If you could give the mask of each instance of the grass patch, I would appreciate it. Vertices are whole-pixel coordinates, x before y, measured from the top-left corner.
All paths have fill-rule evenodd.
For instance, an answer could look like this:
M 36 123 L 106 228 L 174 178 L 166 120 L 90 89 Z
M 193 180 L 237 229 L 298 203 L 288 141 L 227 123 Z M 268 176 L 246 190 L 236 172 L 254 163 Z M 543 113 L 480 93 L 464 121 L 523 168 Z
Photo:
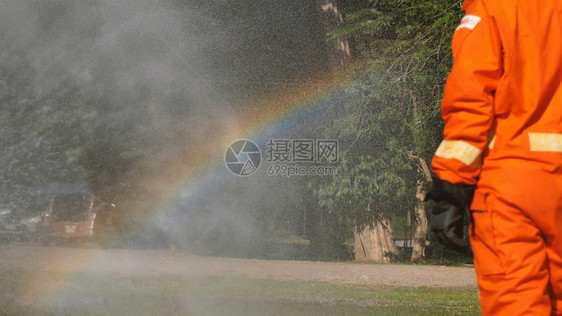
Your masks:
M 323 282 L 284 281 L 252 279 L 237 277 L 186 277 L 167 276 L 153 288 L 156 277 L 117 277 L 76 274 L 71 276 L 58 273 L 42 272 L 40 278 L 23 271 L 0 271 L 0 314 L 30 314 L 53 315 L 87 314 L 96 315 L 152 315 L 156 314 L 187 315 L 352 315 L 479 315 L 477 291 L 473 289 L 446 289 L 334 284 Z

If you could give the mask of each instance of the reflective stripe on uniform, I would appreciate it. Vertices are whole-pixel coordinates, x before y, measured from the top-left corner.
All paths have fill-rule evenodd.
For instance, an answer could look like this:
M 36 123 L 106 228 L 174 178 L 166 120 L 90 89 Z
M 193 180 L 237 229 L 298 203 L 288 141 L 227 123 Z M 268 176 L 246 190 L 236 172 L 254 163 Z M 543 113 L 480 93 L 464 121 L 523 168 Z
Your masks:
M 469 166 L 473 164 L 480 155 L 481 151 L 476 147 L 466 142 L 458 140 L 443 140 L 437 150 L 435 154 L 436 156 L 444 158 L 449 159 L 453 158 L 458 160 Z
M 542 152 L 562 152 L 562 134 L 554 133 L 529 133 L 530 149 L 531 151 Z
M 495 133 L 494 135 L 490 141 L 488 145 L 489 150 L 490 149 L 493 149 L 495 145 L 496 137 Z
M 456 29 L 457 30 L 464 28 L 466 28 L 472 30 L 476 27 L 477 24 L 481 21 L 481 17 L 474 15 L 465 15 L 462 19 L 460 23 Z

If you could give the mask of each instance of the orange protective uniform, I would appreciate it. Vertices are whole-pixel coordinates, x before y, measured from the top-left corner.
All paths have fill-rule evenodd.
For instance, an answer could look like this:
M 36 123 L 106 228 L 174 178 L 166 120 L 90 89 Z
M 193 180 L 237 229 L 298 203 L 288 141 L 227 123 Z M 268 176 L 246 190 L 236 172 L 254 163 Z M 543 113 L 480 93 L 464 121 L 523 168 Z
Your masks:
M 562 0 L 474 0 L 464 2 L 465 15 L 453 36 L 453 49 L 454 63 L 446 84 L 442 106 L 442 114 L 445 121 L 444 138 L 432 161 L 432 169 L 439 178 L 454 183 L 478 184 L 471 207 L 474 221 L 470 236 L 479 288 L 483 315 L 562 315 L 562 30 Z

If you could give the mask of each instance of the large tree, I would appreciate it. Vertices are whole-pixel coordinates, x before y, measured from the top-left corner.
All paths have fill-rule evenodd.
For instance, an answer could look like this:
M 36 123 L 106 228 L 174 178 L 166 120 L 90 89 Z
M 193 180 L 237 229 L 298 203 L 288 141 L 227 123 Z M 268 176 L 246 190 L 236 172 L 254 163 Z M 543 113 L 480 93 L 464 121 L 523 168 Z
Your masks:
M 357 92 L 350 104 L 350 111 L 332 127 L 345 140 L 353 140 L 354 147 L 346 151 L 347 159 L 342 164 L 341 172 L 330 183 L 320 186 L 319 193 L 323 205 L 332 211 L 354 208 L 352 219 L 359 222 L 355 223 L 358 233 L 366 227 L 372 228 L 368 235 L 374 236 L 378 227 L 385 227 L 392 212 L 405 214 L 409 209 L 414 208 L 416 227 L 412 260 L 418 260 L 424 258 L 427 229 L 427 220 L 423 200 L 427 185 L 430 180 L 428 162 L 439 141 L 442 125 L 440 118 L 439 103 L 445 79 L 452 60 L 450 52 L 450 39 L 461 13 L 459 1 L 397 1 L 379 0 L 361 1 L 341 0 L 343 5 L 354 9 L 345 16 L 345 25 L 332 33 L 334 37 L 348 39 L 358 57 L 357 62 L 366 72 L 356 83 Z M 388 235 L 379 239 L 379 247 L 387 247 L 386 251 L 391 252 L 393 246 L 385 246 Z M 383 207 L 385 203 L 391 203 L 391 207 Z

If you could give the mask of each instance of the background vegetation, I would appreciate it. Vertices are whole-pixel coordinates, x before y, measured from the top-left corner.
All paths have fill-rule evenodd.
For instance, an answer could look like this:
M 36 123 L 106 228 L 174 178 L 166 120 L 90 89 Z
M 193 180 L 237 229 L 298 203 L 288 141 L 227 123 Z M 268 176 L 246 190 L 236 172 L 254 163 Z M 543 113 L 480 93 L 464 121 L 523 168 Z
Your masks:
M 441 138 L 440 98 L 451 63 L 450 40 L 462 14 L 460 0 L 352 0 L 305 2 L 298 1 L 276 6 L 252 4 L 247 7 L 225 3 L 211 5 L 206 1 L 175 2 L 165 5 L 123 3 L 115 6 L 96 0 L 87 4 L 58 0 L 21 5 L 14 1 L 1 4 L 0 30 L 0 76 L 1 205 L 38 212 L 46 205 L 33 198 L 18 202 L 25 190 L 47 187 L 55 183 L 85 183 L 105 204 L 114 203 L 135 213 L 124 212 L 99 227 L 116 225 L 115 231 L 136 231 L 130 244 L 161 245 L 175 239 L 180 246 L 198 238 L 210 222 L 239 195 L 240 187 L 228 187 L 208 199 L 213 201 L 196 209 L 192 203 L 179 203 L 167 231 L 130 222 L 145 217 L 150 226 L 156 221 L 147 211 L 156 208 L 159 188 L 148 180 L 164 174 L 172 177 L 189 171 L 188 163 L 180 170 L 166 168 L 177 158 L 199 150 L 215 131 L 224 129 L 221 116 L 255 109 L 223 103 L 248 95 L 255 97 L 278 89 L 288 94 L 297 86 L 289 80 L 305 83 L 308 75 L 330 70 L 327 42 L 337 40 L 350 46 L 351 58 L 344 63 L 359 75 L 345 91 L 336 92 L 321 123 L 294 130 L 283 137 L 338 138 L 341 158 L 334 177 L 276 179 L 261 177 L 252 182 L 251 200 L 240 203 L 246 211 L 235 219 L 227 217 L 206 239 L 221 244 L 210 251 L 217 254 L 263 256 L 272 245 L 295 239 L 298 250 L 287 250 L 288 257 L 324 260 L 346 260 L 352 258 L 353 233 L 382 224 L 390 237 L 425 243 L 426 233 L 414 231 L 423 224 L 419 195 L 428 187 L 427 166 Z M 336 26 L 322 29 L 323 19 L 320 8 L 328 7 L 342 15 Z M 440 256 L 447 254 L 438 248 L 418 254 Z M 163 242 L 151 243 L 146 235 L 162 236 Z M 189 163 L 201 163 L 207 156 L 201 153 Z M 211 181 L 222 182 L 223 174 Z M 406 257 L 394 252 L 394 258 Z

